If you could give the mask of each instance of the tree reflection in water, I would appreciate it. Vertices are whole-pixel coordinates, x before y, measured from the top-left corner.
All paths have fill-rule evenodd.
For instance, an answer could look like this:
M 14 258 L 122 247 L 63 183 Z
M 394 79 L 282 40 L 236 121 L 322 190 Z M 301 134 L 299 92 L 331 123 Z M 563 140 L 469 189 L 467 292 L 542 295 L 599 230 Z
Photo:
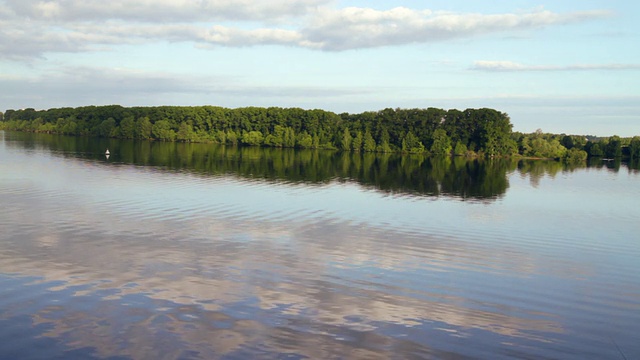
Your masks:
M 296 183 L 322 184 L 333 181 L 354 182 L 367 187 L 390 193 L 429 196 L 450 196 L 462 199 L 489 200 L 503 196 L 509 185 L 506 173 L 515 170 L 516 162 L 509 160 L 492 160 L 443 157 L 428 157 L 421 155 L 406 155 L 383 153 L 367 153 L 301 149 L 248 147 L 235 147 L 210 144 L 176 143 L 59 136 L 42 134 L 13 133 L 4 136 L 19 138 L 19 145 L 26 148 L 40 146 L 60 155 L 104 160 L 111 164 L 131 164 L 205 175 L 233 175 L 245 178 Z M 110 148 L 111 155 L 108 160 L 104 156 L 105 148 Z

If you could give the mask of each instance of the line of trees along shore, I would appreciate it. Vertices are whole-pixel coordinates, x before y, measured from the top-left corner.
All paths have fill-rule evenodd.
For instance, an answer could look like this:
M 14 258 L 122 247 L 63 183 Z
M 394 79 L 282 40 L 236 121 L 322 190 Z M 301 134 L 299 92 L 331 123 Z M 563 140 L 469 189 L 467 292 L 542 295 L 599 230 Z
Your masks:
M 640 137 L 622 139 L 616 136 L 603 139 L 589 139 L 583 136 L 545 134 L 540 131 L 532 134 L 513 133 L 509 115 L 493 109 L 444 110 L 435 108 L 419 109 L 387 109 L 357 114 L 336 114 L 330 111 L 272 107 L 268 108 L 250 107 L 232 109 L 214 106 L 194 106 L 126 107 L 111 105 L 70 108 L 8 110 L 0 114 L 0 128 L 10 130 L 115 138 L 189 142 L 210 142 L 223 144 L 299 148 L 338 149 L 343 151 L 425 153 L 433 155 L 497 156 L 501 157 L 519 155 L 533 157 L 562 159 L 569 162 L 584 161 L 588 156 L 619 157 L 626 155 L 640 159 Z

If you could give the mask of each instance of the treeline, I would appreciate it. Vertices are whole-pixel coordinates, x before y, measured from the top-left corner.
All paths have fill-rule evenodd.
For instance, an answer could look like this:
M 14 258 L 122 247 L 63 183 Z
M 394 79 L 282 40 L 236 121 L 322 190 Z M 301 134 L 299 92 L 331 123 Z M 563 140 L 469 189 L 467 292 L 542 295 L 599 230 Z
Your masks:
M 518 145 L 518 152 L 523 156 L 537 158 L 546 158 L 563 159 L 567 162 L 572 163 L 580 162 L 585 160 L 589 157 L 594 158 L 619 159 L 624 157 L 636 160 L 640 159 L 640 136 L 636 136 L 632 138 L 623 138 L 616 136 L 598 138 L 593 136 L 557 134 L 543 133 L 540 129 L 533 134 L 513 133 L 513 138 Z
M 445 110 L 436 108 L 418 109 L 387 109 L 357 114 L 341 114 L 320 110 L 304 110 L 299 108 L 251 107 L 232 109 L 213 106 L 182 107 L 176 106 L 146 107 L 126 107 L 112 105 L 71 108 L 8 110 L 0 117 L 0 128 L 21 131 L 114 138 L 188 142 L 209 142 L 222 144 L 314 149 L 335 149 L 358 152 L 383 152 L 426 153 L 431 155 L 498 156 L 522 156 L 561 159 L 567 162 L 583 162 L 588 156 L 615 158 L 626 156 L 640 159 L 640 137 L 623 139 L 616 136 L 610 138 L 589 140 L 584 136 L 545 134 L 540 131 L 532 134 L 513 133 L 509 115 L 492 109 Z
M 305 110 L 297 108 L 266 108 L 250 107 L 233 109 L 211 106 L 185 107 L 172 106 L 152 107 L 124 107 L 114 105 L 71 108 L 60 108 L 38 111 L 33 109 L 7 110 L 4 114 L 3 127 L 9 130 L 131 139 L 149 139 L 169 141 L 256 145 L 276 147 L 335 149 L 369 152 L 393 152 L 447 154 L 455 150 L 456 154 L 501 156 L 513 154 L 518 148 L 511 138 L 512 126 L 508 115 L 492 109 L 445 110 L 433 108 L 423 109 L 386 109 L 376 112 L 367 112 L 359 114 L 338 114 L 321 110 Z

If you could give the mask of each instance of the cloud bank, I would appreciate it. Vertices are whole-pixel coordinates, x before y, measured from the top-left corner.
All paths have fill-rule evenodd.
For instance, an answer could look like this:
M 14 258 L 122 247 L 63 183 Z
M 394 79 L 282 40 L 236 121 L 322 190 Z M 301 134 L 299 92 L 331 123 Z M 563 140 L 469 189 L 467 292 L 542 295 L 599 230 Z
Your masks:
M 440 12 L 431 10 L 401 7 L 385 10 L 358 7 L 336 8 L 334 1 L 326 0 L 153 0 L 48 0 L 0 0 L 0 57 L 18 59 L 43 56 L 48 53 L 94 51 L 109 46 L 158 42 L 186 42 L 205 47 L 217 46 L 236 47 L 267 45 L 279 45 L 327 51 L 340 51 L 452 40 L 497 33 L 506 33 L 588 21 L 609 16 L 609 11 L 600 10 L 557 13 L 541 9 L 529 12 L 493 14 Z
M 577 71 L 600 70 L 640 70 L 640 64 L 577 64 L 558 66 L 560 65 L 528 65 L 510 61 L 476 61 L 471 68 L 472 70 L 496 72 L 540 71 Z
M 542 10 L 530 13 L 512 14 L 459 14 L 426 10 L 417 10 L 400 7 L 385 11 L 361 8 L 347 8 L 339 10 L 320 11 L 309 26 L 301 30 L 302 35 L 323 50 L 344 50 L 416 43 L 424 43 L 471 37 L 487 34 L 523 30 L 590 20 L 610 15 L 607 11 L 576 12 L 564 14 L 559 14 Z
M 55 21 L 102 21 L 115 19 L 131 21 L 154 22 L 184 22 L 222 20 L 238 20 L 242 21 L 253 20 L 273 21 L 288 17 L 304 15 L 317 7 L 329 4 L 330 0 L 270 0 L 266 1 L 258 0 L 108 0 L 5 0 L 6 7 L 18 16 L 34 20 Z

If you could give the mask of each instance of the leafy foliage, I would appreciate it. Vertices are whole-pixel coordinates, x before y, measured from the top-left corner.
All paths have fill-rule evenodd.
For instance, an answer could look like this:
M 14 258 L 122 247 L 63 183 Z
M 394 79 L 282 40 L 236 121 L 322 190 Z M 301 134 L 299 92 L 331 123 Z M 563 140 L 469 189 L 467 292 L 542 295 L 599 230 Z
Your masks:
M 433 135 L 433 142 L 430 149 L 431 154 L 436 155 L 450 155 L 452 148 L 450 139 L 447 135 L 445 129 L 437 129 Z
M 567 151 L 563 159 L 564 162 L 568 164 L 580 164 L 584 163 L 587 159 L 588 155 L 586 151 L 577 149 L 578 148 L 573 147 Z
M 454 155 L 459 156 L 461 156 L 466 155 L 468 150 L 467 149 L 466 145 L 461 142 L 457 142 L 455 147 L 454 150 Z
M 338 114 L 321 110 L 304 110 L 299 108 L 251 107 L 233 109 L 211 106 L 186 107 L 172 106 L 126 108 L 118 105 L 70 108 L 7 110 L 0 118 L 0 128 L 21 131 L 86 136 L 185 142 L 204 142 L 234 145 L 241 144 L 245 145 L 292 148 L 340 149 L 344 151 L 388 153 L 392 152 L 423 153 L 428 149 L 432 155 L 480 155 L 506 157 L 518 154 L 529 157 L 564 159 L 583 153 L 567 153 L 572 149 L 583 150 L 591 157 L 618 158 L 626 155 L 640 160 L 640 137 L 623 139 L 619 137 L 601 138 L 586 136 L 545 134 L 541 131 L 531 134 L 513 133 L 509 115 L 492 109 L 441 110 L 436 108 L 416 109 L 388 109 L 357 114 Z
M 424 153 L 425 148 L 422 142 L 410 131 L 405 135 L 402 141 L 402 151 L 408 153 L 417 154 Z

